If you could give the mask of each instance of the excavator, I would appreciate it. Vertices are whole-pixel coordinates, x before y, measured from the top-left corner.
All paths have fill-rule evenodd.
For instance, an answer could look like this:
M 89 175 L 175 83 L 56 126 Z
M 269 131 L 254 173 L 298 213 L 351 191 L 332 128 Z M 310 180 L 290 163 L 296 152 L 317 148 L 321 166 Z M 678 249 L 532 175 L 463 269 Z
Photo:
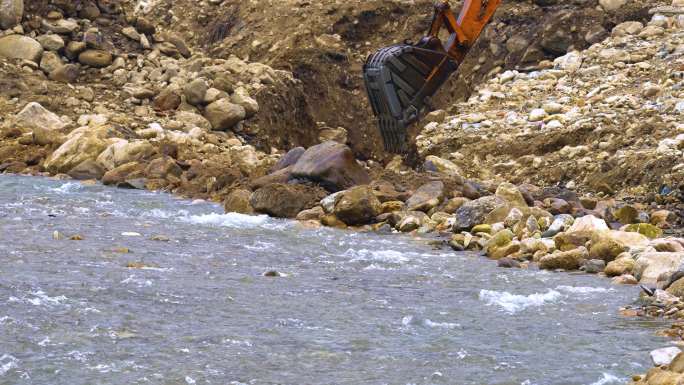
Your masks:
M 373 112 L 376 117 L 386 151 L 394 153 L 406 153 L 408 130 L 412 124 L 417 122 L 430 106 L 430 99 L 446 81 L 457 70 L 500 5 L 501 0 L 465 0 L 458 18 L 453 11 L 448 0 L 439 0 L 434 7 L 434 15 L 427 35 L 414 45 L 408 42 L 385 47 L 369 56 L 363 68 L 365 85 Z M 443 42 L 439 36 L 444 27 L 448 33 L 448 38 Z

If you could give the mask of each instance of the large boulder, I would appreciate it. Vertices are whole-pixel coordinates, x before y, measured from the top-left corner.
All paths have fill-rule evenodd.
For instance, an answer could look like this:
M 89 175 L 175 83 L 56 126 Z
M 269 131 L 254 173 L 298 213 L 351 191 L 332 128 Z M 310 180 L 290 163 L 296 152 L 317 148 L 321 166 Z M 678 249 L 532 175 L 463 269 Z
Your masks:
M 336 202 L 333 211 L 336 217 L 348 225 L 361 225 L 369 223 L 382 212 L 381 203 L 375 195 L 370 187 L 365 185 L 354 187 L 342 193 L 340 197 Z
M 126 188 L 135 188 L 140 185 L 140 181 L 144 178 L 145 165 L 138 162 L 130 162 L 115 168 L 115 169 L 108 171 L 102 176 L 102 184 Z
M 292 149 L 280 158 L 276 164 L 272 167 L 270 171 L 274 172 L 293 166 L 301 157 L 307 150 L 302 147 L 297 147 Z
M 539 267 L 542 269 L 551 269 L 576 270 L 580 268 L 584 260 L 588 259 L 588 252 L 584 246 L 576 249 L 568 251 L 559 251 L 543 257 L 539 261 Z
M 148 141 L 144 140 L 127 141 L 127 140 L 120 139 L 106 148 L 97 158 L 97 162 L 107 170 L 111 170 L 126 163 L 137 161 L 148 158 L 155 152 L 154 148 Z
M 444 183 L 440 181 L 434 181 L 425 184 L 418 188 L 414 194 L 406 201 L 406 206 L 409 211 L 418 211 L 427 212 L 439 205 L 444 198 Z
M 350 148 L 345 145 L 330 141 L 309 148 L 301 156 L 292 169 L 292 177 L 306 179 L 319 183 L 328 190 L 334 192 L 347 189 L 353 186 L 368 184 L 370 181 L 370 176 L 356 161 Z
M 640 254 L 637 258 L 633 274 L 639 281 L 640 283 L 653 286 L 657 284 L 659 277 L 672 273 L 678 270 L 684 261 L 684 252 L 672 253 L 674 252 L 650 252 Z
M 46 109 L 41 104 L 34 102 L 30 102 L 16 115 L 16 123 L 23 128 L 31 130 L 39 129 L 52 130 L 58 130 L 65 127 L 66 125 L 57 115 Z
M 595 232 L 591 238 L 590 257 L 596 259 L 602 259 L 608 262 L 612 261 L 623 252 L 632 249 L 642 250 L 649 245 L 650 242 L 648 238 L 638 233 L 632 233 L 620 231 L 605 230 Z
M 23 59 L 39 63 L 42 57 L 44 50 L 40 43 L 29 37 L 21 35 L 9 35 L 0 38 L 0 58 L 15 59 Z
M 509 203 L 513 207 L 520 208 L 524 208 L 528 207 L 528 206 L 522 194 L 519 189 L 515 185 L 508 183 L 503 183 L 498 186 L 495 195 Z
M 250 204 L 256 212 L 267 214 L 271 216 L 283 218 L 295 218 L 299 212 L 316 206 L 324 194 L 319 190 L 302 185 L 273 184 L 262 187 L 250 195 Z
M 246 111 L 242 106 L 232 103 L 228 98 L 222 98 L 208 105 L 205 111 L 205 117 L 211 124 L 214 130 L 221 131 L 226 131 L 235 127 L 238 123 L 246 118 Z
M 574 223 L 567 231 L 567 233 L 574 234 L 582 234 L 591 237 L 595 232 L 609 230 L 609 228 L 605 221 L 592 215 L 588 215 L 583 217 L 575 219 Z
M 454 232 L 466 231 L 479 224 L 485 223 L 485 220 L 488 214 L 499 207 L 506 205 L 506 201 L 499 197 L 495 196 L 487 196 L 475 200 L 466 202 L 455 211 L 455 221 L 453 227 Z
M 72 136 L 51 154 L 49 158 L 45 161 L 44 166 L 46 169 L 54 173 L 66 173 L 78 165 L 87 160 L 95 160 L 98 156 L 107 146 L 108 142 L 97 136 L 84 132 L 80 132 Z
M 174 159 L 169 156 L 162 156 L 151 161 L 145 170 L 145 174 L 148 178 L 157 179 L 164 179 L 168 177 L 180 177 L 182 173 L 182 169 L 181 168 Z
M 609 277 L 620 276 L 626 274 L 631 274 L 633 270 L 635 265 L 635 261 L 630 255 L 626 255 L 626 256 L 618 258 L 608 263 L 605 268 L 604 273 Z
M 224 208 L 226 212 L 232 212 L 244 214 L 253 214 L 254 210 L 250 203 L 250 199 L 252 194 L 249 190 L 241 189 L 235 189 L 229 194 L 224 202 Z
M 91 159 L 88 159 L 71 169 L 68 173 L 69 176 L 76 180 L 101 179 L 106 171 L 95 161 Z
M 23 17 L 24 9 L 24 4 L 23 0 L 0 0 L 0 29 L 9 29 L 20 23 Z

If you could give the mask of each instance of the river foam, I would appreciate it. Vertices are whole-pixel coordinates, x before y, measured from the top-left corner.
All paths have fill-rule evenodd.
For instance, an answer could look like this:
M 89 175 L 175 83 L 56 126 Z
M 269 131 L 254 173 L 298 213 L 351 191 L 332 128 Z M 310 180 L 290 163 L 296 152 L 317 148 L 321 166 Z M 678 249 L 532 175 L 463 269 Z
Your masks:
M 490 290 L 481 290 L 479 294 L 479 299 L 483 301 L 488 305 L 495 305 L 510 313 L 515 313 L 523 310 L 529 307 L 539 307 L 549 303 L 555 302 L 561 299 L 563 295 L 559 292 L 555 290 L 549 290 L 545 293 L 535 293 L 528 295 L 518 295 L 507 292 L 494 291 Z
M 594 382 L 589 385 L 603 385 L 624 383 L 625 380 L 619 378 L 611 374 L 605 373 L 603 373 L 601 378 L 595 382 Z

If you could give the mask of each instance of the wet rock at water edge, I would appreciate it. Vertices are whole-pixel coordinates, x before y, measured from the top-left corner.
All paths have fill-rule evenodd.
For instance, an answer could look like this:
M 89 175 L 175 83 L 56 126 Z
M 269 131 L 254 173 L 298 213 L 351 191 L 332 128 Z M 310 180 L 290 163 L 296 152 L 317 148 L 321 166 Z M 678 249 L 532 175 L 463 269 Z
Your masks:
M 369 223 L 381 213 L 381 203 L 373 193 L 369 186 L 357 186 L 343 192 L 337 200 L 334 207 L 333 212 L 335 216 L 348 225 L 361 225 Z
M 453 227 L 454 232 L 466 231 L 479 224 L 484 223 L 487 215 L 495 209 L 506 204 L 506 201 L 499 197 L 495 196 L 488 196 L 471 201 L 468 201 L 456 210 L 455 215 L 455 221 Z
M 306 209 L 314 207 L 324 195 L 321 190 L 301 185 L 272 184 L 262 187 L 250 195 L 250 204 L 256 212 L 267 214 L 275 217 L 286 218 L 295 218 L 297 214 Z
M 539 265 L 541 269 L 555 270 L 560 269 L 568 271 L 578 270 L 582 264 L 588 257 L 588 251 L 583 247 L 565 252 L 556 252 L 543 257 L 539 260 Z
M 505 257 L 503 258 L 502 258 L 497 261 L 497 265 L 498 267 L 507 268 L 520 268 L 521 266 L 520 262 L 514 259 Z
M 236 189 L 231 192 L 226 198 L 224 202 L 224 210 L 228 213 L 232 212 L 244 214 L 253 214 L 254 210 L 250 203 L 250 199 L 252 194 L 249 190 L 241 189 Z
M 659 366 L 668 365 L 672 362 L 677 355 L 681 353 L 680 349 L 676 347 L 668 347 L 654 350 L 650 352 L 650 356 L 655 366 Z
M 590 259 L 583 262 L 580 270 L 586 273 L 591 274 L 596 274 L 600 273 L 604 271 L 606 266 L 606 262 L 601 259 Z

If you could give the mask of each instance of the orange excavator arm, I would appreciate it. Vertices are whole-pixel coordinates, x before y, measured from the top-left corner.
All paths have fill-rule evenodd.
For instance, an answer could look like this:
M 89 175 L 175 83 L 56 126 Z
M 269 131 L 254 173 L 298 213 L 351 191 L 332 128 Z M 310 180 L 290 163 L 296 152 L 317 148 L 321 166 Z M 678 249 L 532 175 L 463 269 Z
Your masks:
M 429 99 L 461 64 L 500 4 L 502 0 L 465 0 L 458 17 L 453 12 L 447 0 L 440 0 L 435 6 L 435 12 L 428 34 L 416 44 L 399 44 L 383 48 L 369 57 L 364 66 L 364 77 L 371 106 L 378 120 L 378 124 L 387 150 L 398 153 L 406 151 L 407 128 L 419 119 Z M 450 33 L 446 43 L 440 40 L 439 35 L 444 27 Z

